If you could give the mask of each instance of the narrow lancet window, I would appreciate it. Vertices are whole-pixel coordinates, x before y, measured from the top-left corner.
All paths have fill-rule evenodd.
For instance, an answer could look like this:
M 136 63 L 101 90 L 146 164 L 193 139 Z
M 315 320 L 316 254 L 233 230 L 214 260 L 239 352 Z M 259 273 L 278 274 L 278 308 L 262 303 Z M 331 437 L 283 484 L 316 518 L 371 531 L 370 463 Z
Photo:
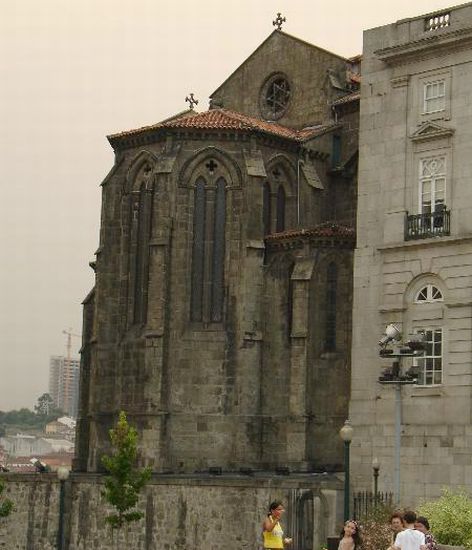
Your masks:
M 193 237 L 192 264 L 192 272 L 191 317 L 192 321 L 203 321 L 203 298 L 204 276 L 205 235 L 205 182 L 202 177 L 196 181 L 194 200 L 194 214 Z

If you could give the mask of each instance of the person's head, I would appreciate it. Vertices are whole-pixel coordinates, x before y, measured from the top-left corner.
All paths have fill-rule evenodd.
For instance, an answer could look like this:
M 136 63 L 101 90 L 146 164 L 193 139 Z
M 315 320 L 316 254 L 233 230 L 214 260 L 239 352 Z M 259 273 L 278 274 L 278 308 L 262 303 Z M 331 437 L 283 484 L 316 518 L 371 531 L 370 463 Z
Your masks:
M 390 525 L 392 530 L 396 533 L 402 531 L 404 527 L 402 515 L 400 513 L 396 512 L 391 515 L 390 520 Z
M 354 520 L 350 519 L 350 520 L 346 521 L 343 527 L 343 531 L 341 533 L 341 537 L 351 537 L 354 542 L 354 546 L 356 549 L 360 547 L 362 542 L 360 535 L 358 523 Z
M 269 506 L 269 514 L 276 518 L 280 518 L 283 512 L 284 512 L 284 508 L 282 502 L 280 501 L 273 501 Z
M 415 529 L 425 534 L 429 532 L 430 526 L 428 521 L 427 518 L 426 518 L 422 516 L 418 516 L 416 519 L 415 525 Z
M 416 513 L 412 511 L 406 511 L 403 516 L 403 517 L 405 524 L 410 525 L 415 523 L 417 518 L 416 517 Z

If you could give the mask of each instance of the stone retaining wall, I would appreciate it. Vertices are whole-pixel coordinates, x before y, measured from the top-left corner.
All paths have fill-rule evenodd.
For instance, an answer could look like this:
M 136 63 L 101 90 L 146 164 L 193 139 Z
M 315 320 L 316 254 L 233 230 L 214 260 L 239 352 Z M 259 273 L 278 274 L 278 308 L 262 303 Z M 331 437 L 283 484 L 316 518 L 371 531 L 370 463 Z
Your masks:
M 213 476 L 206 474 L 190 476 L 155 476 L 143 492 L 139 508 L 145 512 L 145 518 L 112 539 L 110 531 L 104 520 L 107 509 L 101 496 L 102 479 L 99 475 L 73 474 L 65 484 L 64 550 L 104 550 L 132 548 L 138 550 L 256 550 L 261 540 L 260 526 L 269 501 L 283 499 L 287 509 L 284 524 L 287 534 L 304 541 L 307 548 L 317 548 L 326 537 L 336 533 L 342 518 L 342 485 L 339 479 L 329 475 L 313 474 L 282 476 L 258 474 L 251 476 L 228 474 Z M 56 547 L 59 515 L 59 482 L 53 474 L 34 474 L 30 475 L 2 474 L 7 487 L 6 495 L 15 502 L 15 512 L 2 521 L 0 531 L 0 548 L 11 550 L 51 550 Z

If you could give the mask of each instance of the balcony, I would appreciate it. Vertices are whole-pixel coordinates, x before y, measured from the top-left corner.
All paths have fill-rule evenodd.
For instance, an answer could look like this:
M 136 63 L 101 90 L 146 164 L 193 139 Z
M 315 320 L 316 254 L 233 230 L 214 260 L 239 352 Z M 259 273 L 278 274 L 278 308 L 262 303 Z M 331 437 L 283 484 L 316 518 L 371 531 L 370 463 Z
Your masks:
M 450 210 L 443 209 L 431 213 L 410 215 L 406 212 L 405 223 L 405 240 L 413 240 L 450 235 Z

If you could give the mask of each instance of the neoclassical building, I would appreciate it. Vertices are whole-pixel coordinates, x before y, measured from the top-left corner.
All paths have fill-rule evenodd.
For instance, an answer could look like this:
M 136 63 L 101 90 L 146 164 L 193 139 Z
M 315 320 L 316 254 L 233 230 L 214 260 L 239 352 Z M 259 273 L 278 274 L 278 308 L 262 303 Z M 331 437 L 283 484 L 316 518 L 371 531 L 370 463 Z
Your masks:
M 244 468 L 272 471 L 278 467 L 301 472 L 342 470 L 338 431 L 347 415 L 350 373 L 352 260 L 355 241 L 354 218 L 356 209 L 359 59 L 348 60 L 277 30 L 212 94 L 210 110 L 198 114 L 193 108 L 153 125 L 108 136 L 116 161 L 103 183 L 100 243 L 95 262 L 96 285 L 84 303 L 84 333 L 78 442 L 75 466 L 78 471 L 100 471 L 100 455 L 108 449 L 108 431 L 122 409 L 140 433 L 140 461 L 159 472 L 191 473 L 216 468 L 231 472 Z
M 406 334 L 424 331 L 427 342 L 425 357 L 413 360 L 418 370 L 417 384 L 404 386 L 401 391 L 402 424 L 400 437 L 401 453 L 400 501 L 407 506 L 439 494 L 443 487 L 471 486 L 472 480 L 472 344 L 472 194 L 470 190 L 472 148 L 470 86 L 472 79 L 472 3 L 405 20 L 364 33 L 363 76 L 361 97 L 359 187 L 354 282 L 352 389 L 350 411 L 355 430 L 353 445 L 353 469 L 355 486 L 370 489 L 372 481 L 372 458 L 380 460 L 380 490 L 391 490 L 394 484 L 395 420 L 394 387 L 377 383 L 380 373 L 390 362 L 380 358 L 377 343 L 388 323 L 394 323 Z M 412 359 L 404 358 L 404 370 L 412 366 Z

